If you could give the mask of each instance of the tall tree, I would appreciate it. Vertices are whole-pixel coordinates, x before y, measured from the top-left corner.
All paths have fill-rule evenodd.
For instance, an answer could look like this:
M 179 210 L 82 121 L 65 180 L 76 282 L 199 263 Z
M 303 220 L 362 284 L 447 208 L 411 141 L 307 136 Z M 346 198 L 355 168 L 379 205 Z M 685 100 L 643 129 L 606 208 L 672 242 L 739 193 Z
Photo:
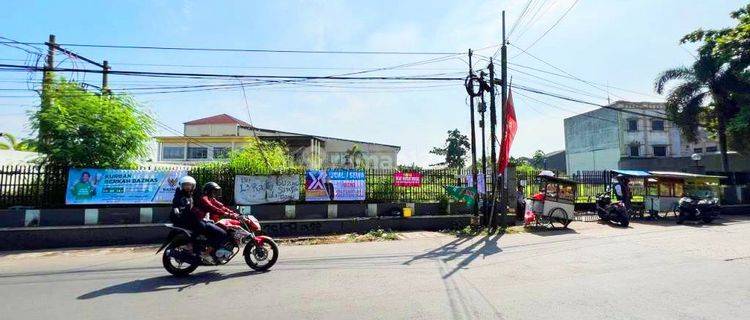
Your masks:
M 17 140 L 15 136 L 9 133 L 4 133 L 0 132 L 0 136 L 7 142 L 0 142 L 0 150 L 5 150 L 28 151 L 35 151 L 35 142 L 31 139 L 23 139 L 20 141 Z
M 38 152 L 45 154 L 44 161 L 50 164 L 77 167 L 120 168 L 128 168 L 136 166 L 138 160 L 145 158 L 148 154 L 148 148 L 154 128 L 154 120 L 143 111 L 132 98 L 126 95 L 101 95 L 87 91 L 78 84 L 61 79 L 56 79 L 44 94 L 43 100 L 50 101 L 49 105 L 32 114 L 30 120 L 33 128 L 38 132 L 40 127 L 45 128 L 45 137 L 37 141 Z
M 742 102 L 748 101 L 743 98 L 750 90 L 750 81 L 745 71 L 734 68 L 729 65 L 731 61 L 727 55 L 717 53 L 717 32 L 697 30 L 683 38 L 681 42 L 702 42 L 696 61 L 689 67 L 680 67 L 667 70 L 658 76 L 655 82 L 655 91 L 660 94 L 668 91 L 666 102 L 667 112 L 689 141 L 697 141 L 698 127 L 702 126 L 715 133 L 718 137 L 722 158 L 722 168 L 724 172 L 730 172 L 727 152 L 728 146 L 727 129 L 728 125 L 738 121 L 738 116 L 743 116 L 742 108 L 749 108 L 746 104 L 742 107 Z M 678 85 L 668 90 L 666 86 L 670 81 L 681 81 Z M 739 142 L 744 140 L 738 137 L 733 137 L 732 141 Z M 730 183 L 734 182 L 730 174 Z
M 466 160 L 465 158 L 471 146 L 467 137 L 457 129 L 447 131 L 448 137 L 445 141 L 445 145 L 442 147 L 434 147 L 429 153 L 445 157 L 445 161 L 433 165 L 433 166 L 440 165 L 446 165 L 450 168 L 463 168 L 465 164 Z
M 540 150 L 536 150 L 533 155 L 532 157 L 531 164 L 532 165 L 536 168 L 540 169 L 544 168 L 545 156 L 545 155 L 544 151 Z

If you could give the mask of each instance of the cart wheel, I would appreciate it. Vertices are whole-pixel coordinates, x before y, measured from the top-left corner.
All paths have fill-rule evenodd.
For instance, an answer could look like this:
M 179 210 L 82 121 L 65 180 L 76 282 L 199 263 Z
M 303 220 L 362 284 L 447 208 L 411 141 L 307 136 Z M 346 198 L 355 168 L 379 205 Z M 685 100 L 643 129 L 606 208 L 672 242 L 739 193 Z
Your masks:
M 550 226 L 554 228 L 553 222 L 557 222 L 561 224 L 563 228 L 568 228 L 566 227 L 570 224 L 571 220 L 569 216 L 565 210 L 561 208 L 557 208 L 550 212 Z M 557 217 L 559 216 L 557 215 L 561 216 L 563 217 Z

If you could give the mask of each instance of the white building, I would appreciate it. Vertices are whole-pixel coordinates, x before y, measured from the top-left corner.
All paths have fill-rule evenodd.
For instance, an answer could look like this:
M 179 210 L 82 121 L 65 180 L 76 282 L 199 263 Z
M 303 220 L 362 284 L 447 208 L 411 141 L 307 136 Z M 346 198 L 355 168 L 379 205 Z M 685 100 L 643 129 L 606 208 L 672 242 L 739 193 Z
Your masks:
M 355 161 L 363 163 L 365 167 L 386 169 L 395 168 L 397 164 L 397 155 L 400 150 L 399 146 L 361 141 L 256 128 L 245 122 L 225 114 L 184 122 L 184 134 L 180 136 L 163 136 L 155 137 L 158 145 L 157 150 L 157 161 L 164 163 L 189 164 L 224 159 L 230 151 L 240 149 L 247 146 L 248 140 L 256 136 L 261 140 L 270 141 L 280 141 L 286 144 L 295 160 L 300 163 L 312 168 L 344 167 L 352 163 L 354 159 L 349 159 L 347 152 L 355 146 L 362 152 L 361 158 Z
M 669 121 L 664 120 L 666 113 L 664 103 L 618 101 L 610 105 L 617 109 L 631 111 L 635 113 L 606 108 L 601 108 L 564 119 L 567 173 L 571 174 L 581 171 L 616 169 L 622 167 L 623 161 L 636 160 L 641 169 L 662 169 L 670 165 L 669 159 L 690 157 L 693 153 L 716 152 L 719 144 L 707 138 L 705 131 L 701 130 L 697 143 L 690 143 L 682 137 L 679 128 Z

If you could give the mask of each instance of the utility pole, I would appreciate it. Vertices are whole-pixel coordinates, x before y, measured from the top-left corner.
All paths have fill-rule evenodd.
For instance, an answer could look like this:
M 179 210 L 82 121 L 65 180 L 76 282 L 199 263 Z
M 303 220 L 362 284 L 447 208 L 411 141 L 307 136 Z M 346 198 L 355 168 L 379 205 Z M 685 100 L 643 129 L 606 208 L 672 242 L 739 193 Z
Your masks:
M 474 111 L 474 97 L 470 94 L 470 111 L 471 145 L 472 160 L 471 169 L 472 179 L 474 185 L 478 186 L 477 175 L 476 156 L 476 142 Z M 472 60 L 472 50 L 470 49 L 468 50 L 469 74 L 469 80 L 473 77 Z M 478 215 L 479 208 L 478 199 L 478 191 L 477 193 L 474 194 L 474 203 L 473 207 L 472 212 L 475 216 Z M 468 81 L 470 86 L 473 82 L 473 81 Z
M 481 159 L 482 181 L 485 186 L 483 196 L 481 197 L 482 201 L 482 212 L 485 217 L 488 213 L 487 208 L 487 187 L 486 179 L 487 181 L 486 162 L 486 147 L 485 143 L 486 139 L 486 129 L 485 114 L 487 107 L 485 100 L 484 94 L 486 87 L 484 83 L 485 74 L 482 70 L 480 73 L 480 82 L 481 86 L 480 93 L 480 104 L 478 108 L 478 112 L 480 113 L 480 118 L 479 125 L 481 129 Z M 479 185 L 479 181 L 477 179 L 477 185 Z
M 111 68 L 109 67 L 108 60 L 104 60 L 102 66 L 103 71 L 102 74 L 102 94 L 109 94 L 108 81 L 108 73 Z
M 56 45 L 55 42 L 55 35 L 50 34 L 47 42 L 46 43 L 48 50 L 43 75 L 42 94 L 41 109 L 44 111 L 50 109 L 52 102 L 50 96 L 50 92 L 53 79 L 52 71 L 54 68 L 54 58 Z M 48 137 L 47 127 L 44 121 L 41 121 L 39 128 L 38 137 L 39 141 L 46 141 Z
M 503 145 L 505 142 L 505 134 L 507 127 L 507 122 L 505 121 L 508 89 L 507 74 L 507 52 L 505 22 L 505 10 L 502 13 L 502 35 L 501 58 L 501 116 L 502 120 L 501 142 Z M 507 166 L 502 174 L 502 178 L 500 181 L 501 190 L 500 201 L 501 205 L 500 210 L 501 217 L 500 221 L 502 228 L 506 227 L 505 217 L 507 213 L 507 186 L 505 182 L 507 181 Z
M 491 57 L 488 65 L 490 82 L 490 128 L 490 162 L 492 170 L 491 175 L 492 183 L 490 192 L 492 204 L 489 216 L 494 221 L 498 186 L 497 188 L 498 172 L 496 153 L 496 128 L 497 122 L 495 88 L 496 83 L 495 79 L 494 64 Z M 488 221 L 488 226 L 491 227 L 491 221 Z

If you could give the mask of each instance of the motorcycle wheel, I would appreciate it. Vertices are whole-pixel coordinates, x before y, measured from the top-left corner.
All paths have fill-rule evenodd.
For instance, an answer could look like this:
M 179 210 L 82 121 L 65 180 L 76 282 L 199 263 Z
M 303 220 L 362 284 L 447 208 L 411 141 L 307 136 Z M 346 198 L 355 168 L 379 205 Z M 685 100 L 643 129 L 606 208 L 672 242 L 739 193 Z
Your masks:
M 630 215 L 627 213 L 622 213 L 620 217 L 620 225 L 624 228 L 628 227 L 630 218 Z
M 703 222 L 707 224 L 713 223 L 711 222 L 713 221 L 715 217 L 713 216 L 703 216 L 702 219 Z
M 683 210 L 679 210 L 677 217 L 677 224 L 681 224 L 685 221 L 687 217 L 687 213 Z
M 272 267 L 276 262 L 278 258 L 278 247 L 274 241 L 270 240 L 264 240 L 262 247 L 259 247 L 253 242 L 248 243 L 245 247 L 243 253 L 244 258 L 247 265 L 254 270 L 259 271 L 265 271 Z
M 180 248 L 189 244 L 186 238 L 182 240 L 178 240 L 171 243 L 169 245 L 164 251 L 162 258 L 163 266 L 169 273 L 177 277 L 183 277 L 188 275 L 194 271 L 198 267 L 198 263 L 180 262 L 172 257 L 172 253 L 178 250 L 187 250 L 187 248 Z

